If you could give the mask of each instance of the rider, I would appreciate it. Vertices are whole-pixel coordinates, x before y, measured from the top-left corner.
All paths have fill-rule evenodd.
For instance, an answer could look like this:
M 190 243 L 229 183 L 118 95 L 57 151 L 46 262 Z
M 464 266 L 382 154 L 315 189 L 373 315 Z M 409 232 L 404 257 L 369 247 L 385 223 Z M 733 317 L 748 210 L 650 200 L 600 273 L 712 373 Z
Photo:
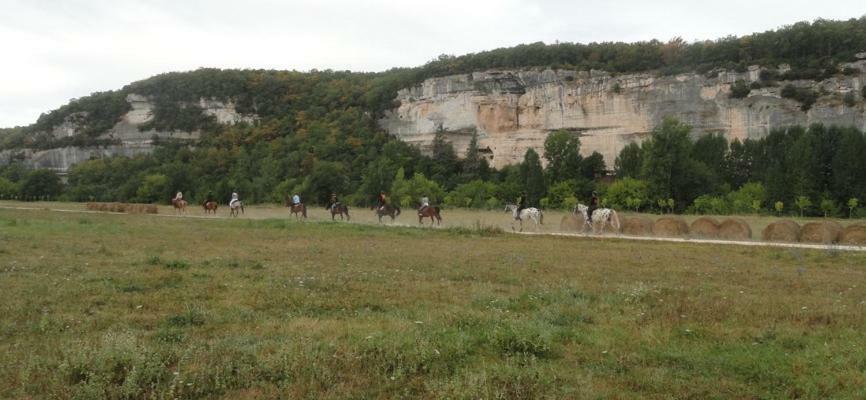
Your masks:
M 419 212 L 423 211 L 425 208 L 429 207 L 430 203 L 430 201 L 428 197 L 426 196 L 422 197 L 421 196 L 420 203 Z
M 380 211 L 384 210 L 384 209 L 387 204 L 387 197 L 385 192 L 381 191 L 379 195 L 377 197 L 377 206 Z
M 183 195 L 181 191 L 178 191 L 173 201 L 178 201 L 183 199 Z
M 208 191 L 208 192 L 206 196 L 205 205 L 214 201 L 214 197 L 212 191 Z
M 517 208 L 515 211 L 515 220 L 519 220 L 521 211 L 526 208 L 527 196 L 526 191 L 522 191 L 517 201 Z
M 229 203 L 230 208 L 235 202 L 240 202 L 239 197 L 236 191 L 234 191 L 233 193 L 232 191 L 231 199 Z
M 592 217 L 593 212 L 598 208 L 599 202 L 598 196 L 597 192 L 593 191 L 591 199 L 590 199 L 588 208 L 587 213 L 587 219 L 589 224 L 591 225 Z
M 292 206 L 296 206 L 300 204 L 301 204 L 301 202 L 299 194 L 295 193 L 292 197 Z
M 328 208 L 329 210 L 333 210 L 335 206 L 339 203 L 338 197 L 336 193 L 332 193 L 330 197 Z

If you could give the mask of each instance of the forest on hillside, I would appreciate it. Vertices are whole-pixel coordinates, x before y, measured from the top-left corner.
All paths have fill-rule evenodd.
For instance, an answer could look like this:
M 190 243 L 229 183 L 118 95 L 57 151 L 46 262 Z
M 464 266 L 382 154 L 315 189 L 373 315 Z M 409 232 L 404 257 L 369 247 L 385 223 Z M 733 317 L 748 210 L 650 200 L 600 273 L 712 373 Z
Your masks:
M 430 77 L 488 69 L 542 67 L 607 70 L 616 73 L 652 71 L 662 74 L 686 71 L 708 72 L 717 68 L 744 70 L 748 65 L 789 63 L 793 69 L 774 80 L 819 79 L 844 73 L 839 64 L 853 60 L 854 54 L 866 49 L 866 17 L 850 20 L 805 22 L 757 34 L 690 43 L 678 39 L 632 43 L 535 43 L 456 57 L 443 56 L 420 67 L 381 72 L 237 70 L 204 69 L 164 74 L 130 84 L 120 90 L 91 94 L 41 116 L 33 125 L 0 130 L 0 149 L 96 146 L 112 142 L 98 136 L 115 124 L 130 107 L 125 98 L 130 92 L 147 96 L 155 102 L 154 119 L 142 129 L 201 131 L 201 139 L 193 142 L 160 141 L 153 155 L 92 160 L 74 166 L 64 186 L 50 171 L 27 171 L 16 163 L 0 167 L 0 197 L 5 198 L 164 202 L 180 189 L 192 200 L 200 200 L 208 191 L 222 197 L 237 189 L 248 202 L 278 202 L 297 191 L 309 202 L 322 202 L 334 190 L 354 204 L 367 204 L 381 190 L 390 191 L 396 200 L 408 206 L 423 193 L 449 206 L 492 207 L 514 199 L 520 191 L 526 190 L 537 206 L 566 208 L 598 189 L 609 205 L 630 209 L 706 212 L 801 212 L 805 214 L 848 215 L 860 206 L 849 207 L 852 200 L 863 199 L 866 178 L 854 151 L 862 151 L 863 133 L 852 129 L 815 126 L 776 131 L 763 140 L 729 143 L 713 135 L 693 142 L 682 134 L 688 127 L 671 120 L 657 127 L 650 142 L 626 148 L 617 160 L 617 181 L 611 185 L 597 183 L 605 164 L 598 153 L 586 158 L 579 157 L 579 138 L 565 133 L 551 134 L 541 155 L 530 150 L 521 164 L 493 171 L 474 149 L 461 161 L 440 134 L 429 157 L 385 133 L 375 123 L 383 111 L 392 107 L 396 91 Z M 259 115 L 257 122 L 223 126 L 204 114 L 197 103 L 201 97 L 235 102 L 238 112 Z M 56 139 L 47 132 L 71 117 L 82 127 L 75 137 Z M 549 162 L 546 170 L 541 168 L 541 156 Z

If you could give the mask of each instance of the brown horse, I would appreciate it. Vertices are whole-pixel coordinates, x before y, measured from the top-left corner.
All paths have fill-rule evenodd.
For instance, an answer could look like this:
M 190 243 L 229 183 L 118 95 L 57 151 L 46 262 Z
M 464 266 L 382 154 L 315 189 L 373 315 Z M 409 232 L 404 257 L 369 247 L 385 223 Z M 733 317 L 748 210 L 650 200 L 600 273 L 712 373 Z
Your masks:
M 188 202 L 182 199 L 172 199 L 171 201 L 173 206 L 176 213 L 185 213 Z
M 382 223 L 382 216 L 390 216 L 392 222 L 394 222 L 395 218 L 400 215 L 401 211 L 399 207 L 395 205 L 386 204 L 383 206 L 375 207 L 375 211 L 379 221 L 379 223 Z
M 307 212 L 306 207 L 302 202 L 297 204 L 288 204 L 289 212 L 290 210 L 290 215 L 295 215 L 296 219 L 300 219 L 301 215 L 305 220 L 307 217 Z
M 330 212 L 332 217 L 332 221 L 335 220 L 335 216 L 340 215 L 342 221 L 344 214 L 347 221 L 350 221 L 349 211 L 348 207 L 340 202 L 336 202 L 331 207 L 327 208 Z
M 203 203 L 203 205 L 202 205 L 206 215 L 211 213 L 215 215 L 216 215 L 217 210 L 218 206 L 218 203 L 214 201 L 210 201 Z
M 419 224 L 423 224 L 422 220 L 426 217 L 429 217 L 431 221 L 431 227 L 435 220 L 438 226 L 441 224 L 441 220 L 440 209 L 438 206 L 426 206 L 428 207 L 419 208 L 418 213 L 419 220 Z

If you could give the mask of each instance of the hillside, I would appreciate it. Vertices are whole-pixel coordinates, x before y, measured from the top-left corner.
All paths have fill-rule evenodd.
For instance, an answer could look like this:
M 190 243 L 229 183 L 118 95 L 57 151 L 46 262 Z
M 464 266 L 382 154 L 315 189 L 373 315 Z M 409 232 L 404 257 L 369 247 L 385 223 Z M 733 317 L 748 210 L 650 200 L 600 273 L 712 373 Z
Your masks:
M 68 173 L 68 200 L 125 199 L 160 201 L 181 188 L 194 197 L 240 189 L 252 201 L 278 201 L 290 191 L 300 191 L 321 202 L 333 191 L 354 195 L 353 201 L 366 202 L 381 189 L 390 189 L 400 169 L 408 182 L 419 172 L 449 192 L 477 178 L 509 183 L 507 190 L 497 189 L 495 198 L 513 198 L 528 172 L 506 166 L 523 162 L 529 148 L 544 156 L 544 143 L 551 132 L 563 130 L 580 137 L 579 151 L 589 162 L 579 169 L 582 177 L 592 180 L 603 166 L 613 170 L 619 151 L 630 143 L 644 141 L 665 118 L 672 116 L 690 125 L 693 139 L 709 133 L 740 140 L 765 138 L 774 130 L 817 123 L 865 128 L 863 85 L 866 62 L 857 58 L 866 48 L 866 19 L 805 22 L 757 34 L 691 43 L 678 40 L 631 43 L 535 43 L 456 57 L 444 55 L 420 67 L 381 72 L 238 70 L 204 69 L 163 74 L 112 91 L 88 95 L 41 116 L 33 125 L 0 130 L 0 162 L 13 182 L 20 173 L 7 172 L 23 166 Z M 591 186 L 578 182 L 571 192 L 586 194 Z M 492 173 L 484 163 L 490 163 L 500 171 Z

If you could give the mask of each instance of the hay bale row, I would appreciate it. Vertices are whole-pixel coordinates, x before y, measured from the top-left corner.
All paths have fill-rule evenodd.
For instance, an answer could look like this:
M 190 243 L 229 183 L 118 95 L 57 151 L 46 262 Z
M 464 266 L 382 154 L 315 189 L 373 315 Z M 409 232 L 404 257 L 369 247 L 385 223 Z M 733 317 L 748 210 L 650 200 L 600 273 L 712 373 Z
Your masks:
M 560 230 L 565 231 L 579 231 L 583 230 L 585 221 L 582 215 L 569 214 L 564 216 L 561 220 L 560 226 Z
M 830 244 L 838 242 L 842 234 L 843 229 L 841 225 L 832 221 L 822 221 L 820 222 L 813 222 L 803 225 L 800 232 L 800 241 L 806 243 L 811 243 Z
M 652 232 L 654 236 L 665 237 L 680 237 L 688 235 L 689 231 L 689 226 L 683 218 L 679 217 L 661 217 L 652 225 Z
M 621 224 L 622 233 L 626 235 L 637 236 L 648 236 L 652 234 L 653 222 L 651 219 L 644 217 L 626 217 L 622 219 Z
M 866 223 L 859 223 L 846 227 L 841 234 L 840 239 L 840 244 L 853 245 L 866 245 Z
M 792 220 L 781 220 L 769 224 L 762 232 L 762 240 L 776 242 L 799 242 L 801 233 L 801 226 Z
M 148 204 L 114 203 L 97 203 L 91 202 L 86 204 L 86 210 L 105 212 L 131 213 L 150 214 L 158 214 L 158 208 L 156 205 Z
M 718 238 L 719 234 L 719 223 L 716 219 L 708 217 L 701 217 L 692 222 L 689 229 L 691 237 L 697 238 L 714 239 Z
M 719 226 L 718 238 L 726 240 L 746 240 L 751 239 L 752 235 L 751 229 L 748 223 L 741 219 L 735 218 L 730 218 L 723 221 Z

